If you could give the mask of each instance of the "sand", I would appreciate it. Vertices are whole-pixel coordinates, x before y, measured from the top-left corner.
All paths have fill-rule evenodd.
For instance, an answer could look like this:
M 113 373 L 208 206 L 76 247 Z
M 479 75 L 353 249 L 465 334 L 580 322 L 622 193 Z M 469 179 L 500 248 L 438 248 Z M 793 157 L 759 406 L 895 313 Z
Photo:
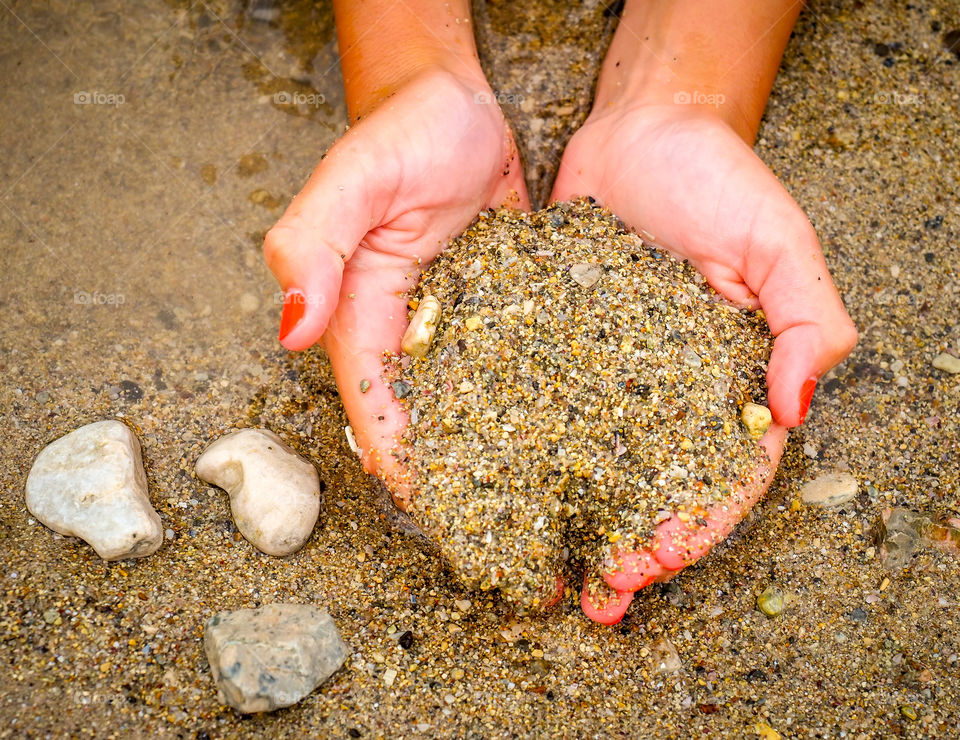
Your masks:
M 605 600 L 610 589 L 599 579 L 621 553 L 651 548 L 656 525 L 676 511 L 689 518 L 704 517 L 708 507 L 730 505 L 735 490 L 750 484 L 770 460 L 740 422 L 744 404 L 764 400 L 766 366 L 772 342 L 762 314 L 738 309 L 722 299 L 692 267 L 650 247 L 601 207 L 583 199 L 527 214 L 508 209 L 484 213 L 425 272 L 411 301 L 435 304 L 441 311 L 431 346 L 423 357 L 396 356 L 389 367 L 394 389 L 409 412 L 408 450 L 401 451 L 411 478 L 406 487 L 415 493 L 407 512 L 438 547 L 464 585 L 471 590 L 495 590 L 521 609 L 536 609 L 554 599 L 558 579 L 578 584 L 588 572 L 594 601 Z
M 902 571 L 885 570 L 871 535 L 885 505 L 938 515 L 960 512 L 959 378 L 931 367 L 937 353 L 960 350 L 957 221 L 960 59 L 942 47 L 943 35 L 960 27 L 955 3 L 853 4 L 816 0 L 802 12 L 755 148 L 807 211 L 862 338 L 851 358 L 821 383 L 804 428 L 794 433 L 772 490 L 726 544 L 668 585 L 643 590 L 614 630 L 588 622 L 571 596 L 544 617 L 518 619 L 500 602 L 461 591 L 444 565 L 382 519 L 367 478 L 343 436 L 344 416 L 322 351 L 290 356 L 275 342 L 280 305 L 259 253 L 262 235 L 346 123 L 328 6 L 297 5 L 272 27 L 231 4 L 141 6 L 10 3 L 0 10 L 0 67 L 8 81 L 2 119 L 0 295 L 0 482 L 0 658 L 0 735 L 193 738 L 325 735 L 333 737 L 594 736 L 750 736 L 761 722 L 786 737 L 952 736 L 960 719 L 959 562 L 949 553 L 922 547 Z M 154 557 L 135 563 L 104 563 L 84 544 L 58 537 L 29 518 L 23 503 L 24 477 L 41 446 L 83 423 L 121 415 L 138 427 L 154 504 L 171 536 Z M 354 654 L 347 666 L 301 704 L 271 716 L 241 719 L 217 701 L 201 645 L 201 626 L 214 612 L 279 601 L 315 602 L 329 609 Z M 193 477 L 193 461 L 209 439 L 244 425 L 266 425 L 320 465 L 327 503 L 315 534 L 300 553 L 280 560 L 259 554 L 233 530 L 226 496 Z M 857 499 L 838 511 L 796 505 L 802 483 L 831 471 L 850 471 L 861 483 Z M 784 613 L 770 619 L 755 608 L 756 597 L 771 585 L 785 594 Z M 275 90 L 322 93 L 324 103 L 275 104 Z M 77 92 L 124 95 L 120 104 L 74 104 Z

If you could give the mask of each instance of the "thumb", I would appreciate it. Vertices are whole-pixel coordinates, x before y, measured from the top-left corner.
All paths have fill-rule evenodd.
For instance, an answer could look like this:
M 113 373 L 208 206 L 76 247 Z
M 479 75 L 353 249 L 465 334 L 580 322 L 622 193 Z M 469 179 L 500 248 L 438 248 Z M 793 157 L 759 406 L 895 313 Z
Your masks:
M 349 260 L 366 234 L 383 221 L 385 208 L 383 195 L 393 191 L 395 178 L 383 161 L 373 177 L 373 166 L 376 156 L 355 133 L 354 129 L 337 142 L 321 162 L 275 226 L 267 233 L 264 244 L 265 261 L 284 290 L 285 298 L 279 340 L 289 350 L 304 350 L 319 340 L 338 304 L 345 262 Z
M 768 402 L 775 420 L 785 426 L 795 426 L 803 423 L 818 379 L 847 356 L 857 342 L 857 331 L 845 308 L 830 275 L 813 228 L 805 216 L 798 210 L 782 218 L 771 218 L 768 223 L 776 224 L 775 229 L 755 235 L 745 269 L 746 282 L 757 295 L 775 340 L 767 372 Z

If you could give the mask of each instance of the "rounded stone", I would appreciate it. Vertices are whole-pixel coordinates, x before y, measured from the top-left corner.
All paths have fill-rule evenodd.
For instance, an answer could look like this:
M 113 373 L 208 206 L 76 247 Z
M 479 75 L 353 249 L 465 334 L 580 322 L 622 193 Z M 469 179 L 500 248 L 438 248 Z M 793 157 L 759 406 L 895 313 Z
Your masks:
M 127 426 L 115 419 L 85 425 L 49 444 L 36 458 L 26 481 L 26 506 L 35 518 L 56 532 L 86 540 L 105 561 L 144 557 L 155 552 L 164 540 L 160 517 L 150 504 L 138 439 Z

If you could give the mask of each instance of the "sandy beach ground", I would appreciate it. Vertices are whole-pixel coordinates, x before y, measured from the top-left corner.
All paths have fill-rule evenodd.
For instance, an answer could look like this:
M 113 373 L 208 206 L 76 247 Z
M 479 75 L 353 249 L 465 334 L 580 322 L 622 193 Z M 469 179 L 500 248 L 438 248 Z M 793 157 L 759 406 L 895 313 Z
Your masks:
M 0 3 L 0 65 L 4 90 L 0 132 L 0 435 L 0 737 L 390 737 L 611 736 L 954 737 L 960 717 L 960 556 L 921 544 L 903 569 L 884 568 L 873 535 L 883 507 L 897 506 L 939 517 L 960 515 L 960 377 L 932 368 L 934 355 L 960 352 L 960 161 L 960 55 L 946 47 L 960 35 L 960 9 L 948 0 L 870 3 L 816 0 L 802 14 L 771 98 L 756 150 L 810 215 L 862 340 L 848 361 L 822 380 L 804 429 L 795 431 L 773 488 L 728 542 L 670 584 L 641 591 L 622 624 L 608 629 L 583 618 L 574 591 L 547 617 L 518 619 L 496 599 L 463 592 L 443 565 L 387 522 L 343 433 L 346 422 L 323 351 L 291 355 L 277 344 L 278 292 L 259 255 L 263 235 L 346 124 L 329 4 L 122 3 Z M 138 430 L 153 502 L 168 533 L 162 549 L 145 560 L 105 563 L 84 543 L 52 533 L 26 512 L 22 488 L 32 461 L 43 445 L 86 422 L 121 417 Z M 284 601 L 316 603 L 329 609 L 354 653 L 342 670 L 297 706 L 266 716 L 242 717 L 218 702 L 201 643 L 203 622 L 216 611 Z M 241 426 L 268 426 L 318 465 L 326 492 L 320 523 L 303 551 L 283 560 L 260 554 L 235 531 L 225 494 L 196 479 L 192 464 L 208 440 Z M 835 470 L 855 475 L 860 493 L 839 510 L 801 505 L 802 484 Z M 522 106 L 523 98 L 552 91 L 514 78 L 504 85 L 515 126 L 531 126 L 546 102 Z M 755 609 L 757 595 L 772 585 L 786 596 L 784 613 L 771 619 Z M 551 119 L 580 112 L 583 101 L 553 105 Z M 570 49 L 578 68 L 600 55 Z M 550 46 L 525 24 L 523 42 Z M 528 64 L 565 55 L 526 53 Z

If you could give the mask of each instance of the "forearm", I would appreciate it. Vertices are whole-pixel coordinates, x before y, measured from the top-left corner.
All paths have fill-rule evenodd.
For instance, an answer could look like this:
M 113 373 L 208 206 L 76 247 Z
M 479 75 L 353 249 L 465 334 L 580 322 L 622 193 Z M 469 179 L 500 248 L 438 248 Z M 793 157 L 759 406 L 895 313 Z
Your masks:
M 622 105 L 683 104 L 707 108 L 721 116 L 750 144 L 754 139 L 790 33 L 803 5 L 802 0 L 628 0 L 617 32 L 606 57 L 597 90 L 595 112 Z
M 335 0 L 334 5 L 341 62 L 348 109 L 352 121 L 364 115 L 392 93 L 406 80 L 428 67 L 441 67 L 461 77 L 482 79 L 483 75 L 478 61 L 468 0 L 452 0 L 443 3 L 431 0 Z

